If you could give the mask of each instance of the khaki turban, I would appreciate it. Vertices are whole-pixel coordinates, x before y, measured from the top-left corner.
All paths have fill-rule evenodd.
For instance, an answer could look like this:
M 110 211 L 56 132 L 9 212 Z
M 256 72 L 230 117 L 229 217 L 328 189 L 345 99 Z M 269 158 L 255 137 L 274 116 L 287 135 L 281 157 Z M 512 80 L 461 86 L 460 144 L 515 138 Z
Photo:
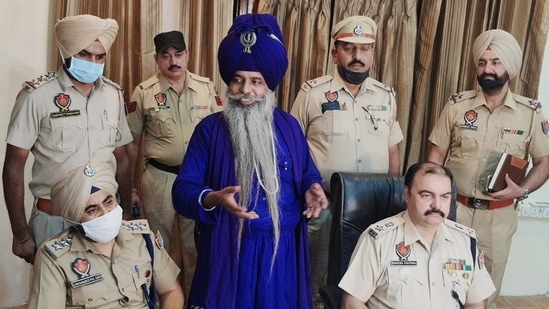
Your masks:
M 517 76 L 520 70 L 522 62 L 522 54 L 521 47 L 513 36 L 509 33 L 505 31 L 496 29 L 486 31 L 478 36 L 473 45 L 473 59 L 475 62 L 475 66 L 477 66 L 480 58 L 485 51 L 490 47 L 498 56 L 509 74 L 510 78 Z
M 105 162 L 96 163 L 92 162 L 82 166 L 78 167 L 72 170 L 58 181 L 54 185 L 51 190 L 51 197 L 52 205 L 58 210 L 62 217 L 71 221 L 80 223 L 92 190 L 92 186 L 106 191 L 115 195 L 118 189 L 118 185 L 115 179 L 115 175 L 111 165 Z
M 60 49 L 63 59 L 69 58 L 83 50 L 98 39 L 107 52 L 115 40 L 118 30 L 118 24 L 116 20 L 112 19 L 102 19 L 96 16 L 90 15 L 78 15 L 66 17 L 58 21 L 54 27 L 55 37 Z

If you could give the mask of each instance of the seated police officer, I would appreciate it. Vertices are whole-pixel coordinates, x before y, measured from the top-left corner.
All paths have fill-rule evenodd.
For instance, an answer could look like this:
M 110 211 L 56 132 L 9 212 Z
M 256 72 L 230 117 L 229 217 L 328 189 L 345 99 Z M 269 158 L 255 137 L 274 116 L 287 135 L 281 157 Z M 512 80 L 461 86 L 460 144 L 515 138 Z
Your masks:
M 160 295 L 160 308 L 182 308 L 184 303 L 183 293 L 177 279 L 179 270 L 164 249 L 161 234 L 151 234 L 147 220 L 122 221 L 122 209 L 115 196 L 118 188 L 113 171 L 106 162 L 77 167 L 72 170 L 52 187 L 51 194 L 52 203 L 60 213 L 72 226 L 44 243 L 38 251 L 34 265 L 34 276 L 29 308 L 117 308 L 121 307 L 142 308 L 154 308 L 156 304 L 156 294 Z

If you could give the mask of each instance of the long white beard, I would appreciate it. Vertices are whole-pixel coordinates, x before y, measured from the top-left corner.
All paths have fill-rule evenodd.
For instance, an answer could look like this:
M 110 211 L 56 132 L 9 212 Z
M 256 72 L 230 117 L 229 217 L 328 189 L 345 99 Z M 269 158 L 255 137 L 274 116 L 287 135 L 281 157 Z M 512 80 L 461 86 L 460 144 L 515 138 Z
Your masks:
M 280 232 L 278 199 L 279 201 L 279 176 L 278 165 L 276 161 L 276 137 L 273 127 L 275 97 L 273 92 L 269 91 L 265 98 L 252 98 L 257 102 L 247 106 L 240 104 L 241 95 L 228 95 L 228 103 L 224 111 L 225 117 L 229 128 L 235 159 L 237 180 L 242 189 L 239 195 L 239 206 L 253 209 L 258 201 L 259 188 L 263 187 L 267 198 L 268 209 L 273 221 L 275 242 L 275 257 L 277 252 Z M 255 193 L 253 185 L 256 176 L 261 186 L 257 185 Z M 240 220 L 239 239 L 239 244 L 244 221 Z

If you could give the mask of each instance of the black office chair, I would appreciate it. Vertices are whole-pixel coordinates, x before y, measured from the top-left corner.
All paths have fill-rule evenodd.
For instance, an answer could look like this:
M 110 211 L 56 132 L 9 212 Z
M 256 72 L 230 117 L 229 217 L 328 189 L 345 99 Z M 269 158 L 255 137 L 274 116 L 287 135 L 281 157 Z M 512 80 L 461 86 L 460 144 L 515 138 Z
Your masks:
M 330 233 L 327 285 L 320 288 L 320 294 L 326 309 L 340 309 L 342 292 L 338 286 L 338 284 L 346 270 L 355 245 L 363 231 L 370 225 L 380 220 L 398 213 L 406 209 L 404 198 L 404 177 L 383 174 L 337 172 L 332 175 L 330 185 L 332 196 L 332 227 Z M 454 183 L 452 189 L 453 195 L 449 219 L 455 220 L 455 212 L 457 205 L 455 201 L 456 191 Z

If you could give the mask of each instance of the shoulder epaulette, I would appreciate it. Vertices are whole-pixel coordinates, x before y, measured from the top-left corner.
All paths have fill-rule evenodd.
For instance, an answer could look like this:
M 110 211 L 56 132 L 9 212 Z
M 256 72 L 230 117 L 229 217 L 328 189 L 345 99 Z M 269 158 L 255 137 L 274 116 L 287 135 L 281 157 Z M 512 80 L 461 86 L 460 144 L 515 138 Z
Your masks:
M 204 77 L 193 73 L 189 72 L 189 77 L 200 82 L 204 82 L 208 83 L 211 82 L 209 78 L 208 77 Z
M 149 234 L 151 230 L 148 221 L 145 219 L 137 219 L 139 220 L 123 221 L 122 224 L 122 228 L 132 233 L 139 234 Z
M 449 101 L 453 104 L 469 99 L 473 98 L 477 96 L 477 91 L 473 90 L 468 90 L 470 91 L 465 91 L 454 94 L 449 97 Z
M 307 92 L 311 89 L 323 84 L 324 84 L 332 80 L 334 78 L 330 75 L 326 75 L 321 77 L 306 81 L 302 84 L 301 89 Z
M 114 87 L 121 91 L 122 91 L 122 87 L 118 84 L 103 76 L 102 75 L 102 80 L 103 82 L 113 86 Z
M 538 100 L 528 98 L 520 95 L 514 94 L 513 95 L 513 99 L 517 102 L 527 106 L 537 112 L 541 109 L 542 105 L 541 104 Z
M 72 246 L 73 239 L 71 233 L 70 235 L 68 229 L 57 236 L 51 239 L 44 244 L 43 249 L 52 259 L 56 259 L 65 253 L 69 251 Z
M 139 84 L 140 89 L 146 89 L 154 85 L 159 82 L 159 80 L 157 76 L 155 75 L 150 78 Z
M 385 219 L 378 222 L 369 226 L 367 230 L 368 234 L 372 237 L 377 239 L 380 235 L 396 228 L 399 226 L 403 225 L 405 221 L 402 217 L 401 215 L 397 215 Z
M 393 88 L 390 86 L 372 78 L 371 80 L 373 85 L 374 85 L 380 88 L 389 92 L 394 92 Z
M 445 225 L 451 228 L 461 232 L 467 235 L 472 238 L 476 239 L 477 238 L 476 233 L 474 229 L 458 223 L 454 221 L 450 220 L 446 219 L 448 220 L 444 220 Z
M 22 85 L 23 89 L 24 89 L 29 92 L 31 92 L 36 89 L 54 80 L 58 77 L 56 72 L 47 72 L 49 73 L 40 76 L 30 81 L 25 81 Z

